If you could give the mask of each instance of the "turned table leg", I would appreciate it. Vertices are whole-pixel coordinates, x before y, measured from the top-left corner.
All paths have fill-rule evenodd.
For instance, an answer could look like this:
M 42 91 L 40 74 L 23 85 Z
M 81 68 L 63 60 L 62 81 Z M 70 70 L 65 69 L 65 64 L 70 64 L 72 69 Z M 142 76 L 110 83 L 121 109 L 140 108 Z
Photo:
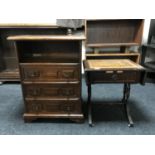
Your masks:
M 124 85 L 123 100 L 122 99 L 124 107 L 126 116 L 128 120 L 129 124 L 128 125 L 129 127 L 133 127 L 134 125 L 130 112 L 130 107 L 129 109 L 128 101 L 130 94 L 130 84 L 129 83 L 125 83 Z

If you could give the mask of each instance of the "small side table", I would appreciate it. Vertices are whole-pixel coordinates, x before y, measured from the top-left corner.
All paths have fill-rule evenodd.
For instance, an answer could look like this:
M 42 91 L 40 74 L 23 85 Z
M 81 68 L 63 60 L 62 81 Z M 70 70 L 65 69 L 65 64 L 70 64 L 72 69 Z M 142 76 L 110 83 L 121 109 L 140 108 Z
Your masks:
M 134 83 L 137 83 L 144 84 L 146 73 L 144 68 L 138 64 L 135 63 L 130 60 L 126 59 L 110 59 L 102 60 L 104 59 L 100 60 L 84 60 L 84 66 L 86 83 L 88 88 L 88 102 L 87 100 L 88 106 L 88 120 L 89 126 L 93 126 L 92 116 L 92 112 L 91 93 L 91 86 L 92 84 L 107 83 L 120 83 L 124 84 L 123 98 L 122 101 L 127 118 L 129 123 L 128 126 L 131 127 L 134 125 L 130 112 L 129 106 L 128 104 L 128 100 L 130 96 L 130 85 Z

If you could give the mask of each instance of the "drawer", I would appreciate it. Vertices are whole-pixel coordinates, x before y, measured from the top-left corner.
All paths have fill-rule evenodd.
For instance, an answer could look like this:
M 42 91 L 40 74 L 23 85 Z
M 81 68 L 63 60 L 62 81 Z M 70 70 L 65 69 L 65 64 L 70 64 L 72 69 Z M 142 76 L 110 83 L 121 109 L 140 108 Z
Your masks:
M 31 98 L 35 97 L 33 98 L 39 97 L 56 98 L 56 97 L 59 98 L 78 98 L 80 95 L 81 85 L 79 84 L 24 84 L 23 86 L 24 92 L 24 96 L 27 98 L 29 98 L 33 97 Z
M 56 81 L 54 82 L 59 82 L 64 81 L 62 82 L 69 81 L 79 81 L 80 79 L 80 67 L 82 66 L 75 64 L 77 65 L 62 65 L 44 64 L 39 64 L 35 63 L 37 64 L 23 64 L 20 66 L 21 72 L 21 76 L 22 80 L 27 81 L 42 81 L 51 82 Z
M 143 73 L 139 70 L 140 71 L 136 70 L 129 71 L 125 70 L 127 71 L 98 71 L 88 72 L 90 80 L 92 83 L 99 82 L 99 83 L 102 82 L 106 82 L 109 83 L 107 82 L 111 83 L 109 82 L 116 83 L 126 83 L 124 82 L 136 83 L 141 81 L 141 73 Z
M 25 104 L 26 108 L 26 112 L 29 113 L 40 113 L 44 114 L 44 113 L 61 114 L 72 114 L 70 113 L 74 114 L 82 112 L 81 111 L 81 101 L 79 100 L 27 100 L 25 101 L 26 105 Z

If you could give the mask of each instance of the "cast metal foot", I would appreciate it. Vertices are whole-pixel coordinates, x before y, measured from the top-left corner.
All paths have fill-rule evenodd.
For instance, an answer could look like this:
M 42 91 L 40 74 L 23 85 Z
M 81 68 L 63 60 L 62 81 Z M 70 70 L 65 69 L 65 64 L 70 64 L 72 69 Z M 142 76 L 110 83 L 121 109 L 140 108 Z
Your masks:
M 0 85 L 4 84 L 2 83 L 4 82 L 0 82 Z
M 90 111 L 89 110 L 88 119 L 88 123 L 90 127 L 93 127 L 94 125 L 92 119 L 92 115 Z
M 94 127 L 94 124 L 89 124 L 90 127 Z
M 90 127 L 93 127 L 94 125 L 92 119 L 92 112 L 90 107 L 89 105 L 88 116 L 88 123 Z
M 128 125 L 129 127 L 133 127 L 134 125 L 130 112 L 130 109 L 128 104 L 126 102 L 126 114 L 129 124 Z

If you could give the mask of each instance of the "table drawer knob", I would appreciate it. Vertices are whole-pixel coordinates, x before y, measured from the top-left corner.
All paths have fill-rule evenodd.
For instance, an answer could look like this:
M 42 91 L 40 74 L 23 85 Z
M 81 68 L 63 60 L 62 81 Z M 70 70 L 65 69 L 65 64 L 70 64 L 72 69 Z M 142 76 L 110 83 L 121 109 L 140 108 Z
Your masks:
M 120 74 L 124 72 L 120 70 L 121 71 L 117 71 L 118 74 Z
M 115 72 L 113 71 L 106 71 L 107 74 L 111 74 Z
M 113 80 L 117 80 L 117 76 L 118 78 L 117 74 L 113 74 L 112 77 Z

